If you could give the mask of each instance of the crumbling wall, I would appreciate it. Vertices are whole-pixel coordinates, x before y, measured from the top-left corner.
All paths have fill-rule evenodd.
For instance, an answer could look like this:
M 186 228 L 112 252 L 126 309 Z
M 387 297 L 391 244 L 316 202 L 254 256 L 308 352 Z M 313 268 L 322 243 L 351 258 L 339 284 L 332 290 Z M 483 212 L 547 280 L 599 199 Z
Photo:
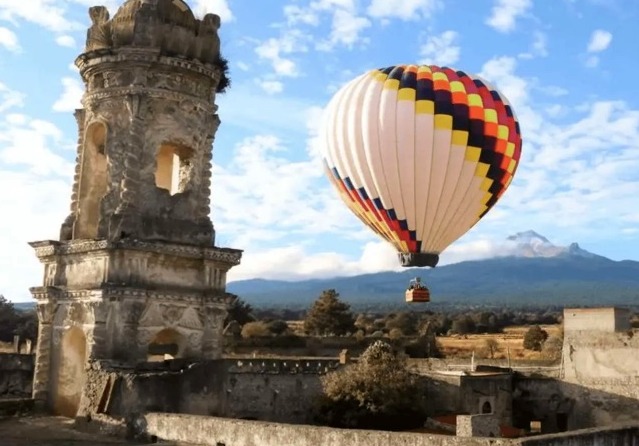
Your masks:
M 281 358 L 283 359 L 216 360 L 192 362 L 176 360 L 163 362 L 142 364 L 133 369 L 104 361 L 91 362 L 88 369 L 79 416 L 92 417 L 99 413 L 121 418 L 128 418 L 136 414 L 152 411 L 183 413 L 295 423 L 312 422 L 312 408 L 316 399 L 321 393 L 320 375 L 339 367 L 339 359 L 325 359 Z
M 106 414 L 113 417 L 126 419 L 134 415 L 148 411 L 180 412 L 181 386 L 186 365 L 179 361 L 164 363 L 155 363 L 142 364 L 134 368 L 124 366 L 106 361 L 89 361 L 86 372 L 87 378 L 84 385 L 80 407 L 76 416 L 89 419 L 96 415 Z
M 562 387 L 564 392 L 573 395 L 575 400 L 575 411 L 578 415 L 569 424 L 570 429 L 588 427 L 603 426 L 621 422 L 632 422 L 639 419 L 639 343 L 639 334 L 633 331 L 617 332 L 587 331 L 573 331 L 565 333 L 563 356 L 564 383 Z
M 31 397 L 32 389 L 34 366 L 34 355 L 12 354 L 0 354 L 0 398 L 26 398 Z
M 514 380 L 513 399 L 513 425 L 518 428 L 529 429 L 533 420 L 541 423 L 541 432 L 545 434 L 562 432 L 568 429 L 569 424 L 576 425 L 582 423 L 580 414 L 575 412 L 575 401 L 580 398 L 579 389 L 559 380 L 545 377 L 528 377 L 516 375 Z

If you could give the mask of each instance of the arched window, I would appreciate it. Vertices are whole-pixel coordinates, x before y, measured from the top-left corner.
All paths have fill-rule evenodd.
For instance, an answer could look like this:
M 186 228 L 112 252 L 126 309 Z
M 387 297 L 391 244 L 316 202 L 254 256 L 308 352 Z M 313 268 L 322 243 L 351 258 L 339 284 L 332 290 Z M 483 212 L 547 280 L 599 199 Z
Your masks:
M 82 163 L 79 182 L 78 205 L 78 215 L 74 226 L 73 239 L 89 239 L 98 237 L 98 225 L 100 217 L 100 203 L 107 191 L 107 160 L 105 151 L 107 134 L 106 126 L 102 123 L 96 121 L 88 127 L 85 133 L 82 155 Z
M 483 414 L 491 414 L 492 412 L 492 407 L 489 401 L 485 401 L 482 405 L 481 412 Z
M 187 147 L 169 143 L 165 143 L 160 146 L 156 156 L 156 166 L 155 179 L 157 187 L 167 190 L 172 196 L 185 191 L 190 179 L 191 169 L 191 161 L 193 150 Z
M 151 362 L 167 360 L 178 358 L 183 355 L 185 344 L 185 338 L 177 331 L 174 329 L 168 328 L 162 330 L 156 334 L 149 344 L 147 360 Z

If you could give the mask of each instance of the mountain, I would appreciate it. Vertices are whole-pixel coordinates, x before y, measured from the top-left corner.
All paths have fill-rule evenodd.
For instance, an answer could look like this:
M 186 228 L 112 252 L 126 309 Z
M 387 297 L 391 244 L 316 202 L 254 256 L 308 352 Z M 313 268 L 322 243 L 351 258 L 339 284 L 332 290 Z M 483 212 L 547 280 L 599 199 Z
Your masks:
M 577 256 L 590 258 L 601 257 L 580 248 L 577 243 L 573 243 L 566 247 L 558 246 L 551 243 L 548 239 L 532 230 L 521 232 L 506 238 L 506 249 L 510 248 L 510 255 L 517 257 L 548 257 L 571 256 Z
M 335 288 L 343 298 L 355 307 L 394 307 L 405 306 L 403 293 L 409 280 L 419 274 L 431 289 L 431 303 L 427 306 L 452 305 L 508 305 L 515 306 L 558 305 L 639 305 L 639 261 L 615 261 L 582 249 L 576 243 L 566 246 L 556 246 L 543 236 L 532 230 L 509 236 L 499 248 L 499 256 L 485 260 L 469 261 L 428 269 L 409 269 L 398 272 L 384 272 L 348 277 L 306 280 L 294 282 L 258 279 L 246 280 L 228 283 L 227 289 L 256 307 L 274 307 L 297 308 L 307 307 L 324 289 Z

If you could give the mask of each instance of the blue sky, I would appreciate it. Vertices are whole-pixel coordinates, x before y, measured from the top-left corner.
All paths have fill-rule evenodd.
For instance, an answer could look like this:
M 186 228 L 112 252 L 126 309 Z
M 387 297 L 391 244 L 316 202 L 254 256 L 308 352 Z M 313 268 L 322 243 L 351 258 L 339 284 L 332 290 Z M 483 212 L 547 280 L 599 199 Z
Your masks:
M 214 147 L 213 214 L 220 244 L 245 250 L 243 265 L 232 271 L 230 279 L 257 277 L 292 279 L 363 273 L 398 268 L 394 253 L 346 210 L 322 175 L 316 132 L 323 107 L 341 85 L 368 69 L 402 63 L 435 63 L 482 75 L 500 88 L 513 105 L 520 120 L 524 141 L 521 165 L 509 191 L 485 219 L 444 253 L 441 264 L 498 255 L 505 236 L 532 228 L 562 246 L 576 240 L 584 248 L 614 259 L 639 259 L 639 88 L 633 78 L 639 67 L 637 54 L 639 2 L 618 0 L 268 0 L 190 0 L 196 13 L 214 12 L 222 16 L 222 51 L 231 64 L 232 89 L 218 99 L 221 124 Z M 43 272 L 27 241 L 57 238 L 58 228 L 68 211 L 77 135 L 72 111 L 78 106 L 83 87 L 72 63 L 83 47 L 91 0 L 0 0 L 0 189 L 0 292 L 12 300 L 29 300 L 28 287 L 40 284 Z M 119 1 L 106 1 L 113 14 Z

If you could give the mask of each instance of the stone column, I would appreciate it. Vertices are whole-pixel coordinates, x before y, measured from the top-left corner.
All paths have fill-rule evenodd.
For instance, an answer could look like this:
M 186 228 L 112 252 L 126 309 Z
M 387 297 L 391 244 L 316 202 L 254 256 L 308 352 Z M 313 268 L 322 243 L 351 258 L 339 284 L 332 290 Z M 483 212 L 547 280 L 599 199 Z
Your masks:
M 43 408 L 47 406 L 49 395 L 48 389 L 49 389 L 51 357 L 52 340 L 53 332 L 52 321 L 54 304 L 48 299 L 44 302 L 39 302 L 37 306 L 38 318 L 39 318 L 38 337 L 36 352 L 36 362 L 33 381 L 33 391 L 32 395 L 36 403 L 37 408 Z

